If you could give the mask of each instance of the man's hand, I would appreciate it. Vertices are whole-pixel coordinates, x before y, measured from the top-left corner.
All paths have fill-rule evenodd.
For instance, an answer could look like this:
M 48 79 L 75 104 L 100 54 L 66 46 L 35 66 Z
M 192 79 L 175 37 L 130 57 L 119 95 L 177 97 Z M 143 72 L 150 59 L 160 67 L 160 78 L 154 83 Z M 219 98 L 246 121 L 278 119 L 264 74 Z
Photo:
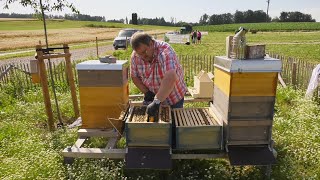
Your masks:
M 152 102 L 154 99 L 155 94 L 153 92 L 149 91 L 147 91 L 144 95 L 144 101 L 147 102 Z
M 149 117 L 157 117 L 158 115 L 159 110 L 160 106 L 160 100 L 156 99 L 152 102 L 152 103 L 147 106 L 147 110 L 146 110 Z

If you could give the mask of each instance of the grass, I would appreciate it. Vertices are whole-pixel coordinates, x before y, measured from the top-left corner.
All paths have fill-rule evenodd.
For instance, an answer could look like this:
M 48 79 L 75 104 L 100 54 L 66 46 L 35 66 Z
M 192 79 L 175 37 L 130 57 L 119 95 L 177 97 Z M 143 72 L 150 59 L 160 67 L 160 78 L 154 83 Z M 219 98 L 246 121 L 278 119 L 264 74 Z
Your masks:
M 289 57 L 294 57 L 303 60 L 311 62 L 320 62 L 320 58 L 319 54 L 320 50 L 320 31 L 316 31 L 314 32 L 265 32 L 256 34 L 252 34 L 248 33 L 246 37 L 248 44 L 266 44 L 266 51 L 271 52 Z M 171 44 L 174 49 L 178 55 L 205 55 L 218 56 L 225 55 L 225 38 L 230 35 L 234 35 L 232 33 L 224 32 L 211 32 L 207 35 L 203 36 L 202 40 L 202 44 L 193 44 L 189 45 L 179 44 Z M 128 49 L 128 51 L 124 51 L 122 50 L 113 52 L 115 53 L 113 54 L 121 59 L 129 59 L 132 51 L 132 49 Z
M 253 29 L 259 31 L 319 31 L 320 29 L 320 23 L 318 22 L 288 22 L 278 23 L 274 22 L 272 23 L 252 23 L 232 24 L 215 25 L 199 26 L 195 26 L 194 29 L 201 30 L 201 31 L 218 32 L 234 32 L 240 28 L 238 27 L 244 27 L 248 29 Z
M 5 91 L 0 91 L 0 156 L 1 160 L 0 167 L 0 179 L 126 179 L 240 179 L 263 179 L 262 169 L 253 166 L 239 167 L 230 167 L 227 161 L 222 159 L 202 160 L 173 160 L 173 169 L 169 171 L 145 170 L 124 170 L 124 162 L 105 159 L 85 159 L 77 158 L 72 166 L 63 164 L 63 159 L 60 153 L 62 149 L 73 144 L 77 138 L 77 129 L 59 129 L 51 134 L 46 128 L 46 116 L 40 88 L 35 88 L 21 94 L 13 93 L 14 89 L 8 87 Z M 276 143 L 275 147 L 278 152 L 278 163 L 273 166 L 272 179 L 319 179 L 320 175 L 320 137 L 319 133 L 320 121 L 318 106 L 314 101 L 304 99 L 303 92 L 290 89 L 278 88 L 273 131 L 273 137 Z M 65 123 L 71 123 L 73 114 L 70 93 L 64 88 L 58 88 L 57 94 L 62 116 Z M 85 147 L 95 147 L 104 145 L 99 139 L 88 142 Z M 188 103 L 185 107 L 199 107 L 204 105 L 200 103 Z M 123 144 L 118 145 L 123 148 Z M 131 86 L 130 92 L 133 91 Z

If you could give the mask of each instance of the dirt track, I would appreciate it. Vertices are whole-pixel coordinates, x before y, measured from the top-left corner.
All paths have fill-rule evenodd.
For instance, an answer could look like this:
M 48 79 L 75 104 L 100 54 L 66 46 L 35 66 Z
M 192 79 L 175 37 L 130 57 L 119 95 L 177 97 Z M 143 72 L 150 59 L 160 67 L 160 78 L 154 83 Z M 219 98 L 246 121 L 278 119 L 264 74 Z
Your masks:
M 89 48 L 77 49 L 73 50 L 70 48 L 71 55 L 71 59 L 73 60 L 77 60 L 86 58 L 90 56 L 95 57 L 96 57 L 96 49 L 95 47 L 91 47 Z M 21 57 L 9 59 L 4 60 L 0 60 L 0 66 L 13 63 L 13 64 L 22 63 L 29 63 L 29 60 L 36 59 L 32 56 L 27 56 L 29 57 Z M 101 54 L 105 52 L 106 51 L 111 50 L 113 49 L 112 45 L 109 45 L 105 46 L 100 46 L 99 49 L 99 54 Z M 57 59 L 53 59 L 56 61 L 60 61 L 63 59 L 61 58 Z

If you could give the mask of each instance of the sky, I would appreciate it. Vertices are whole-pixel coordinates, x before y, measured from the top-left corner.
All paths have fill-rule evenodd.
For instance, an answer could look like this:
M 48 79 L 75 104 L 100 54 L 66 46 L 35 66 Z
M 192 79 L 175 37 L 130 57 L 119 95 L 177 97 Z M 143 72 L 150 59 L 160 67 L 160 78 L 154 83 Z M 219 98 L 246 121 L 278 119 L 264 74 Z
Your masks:
M 105 16 L 106 20 L 117 19 L 115 20 L 130 18 L 132 13 L 137 13 L 138 18 L 149 18 L 164 17 L 166 21 L 170 22 L 173 17 L 176 22 L 182 21 L 187 22 L 199 22 L 201 16 L 206 13 L 207 15 L 229 13 L 234 14 L 237 10 L 241 11 L 254 10 L 252 11 L 259 10 L 267 11 L 267 0 L 191 0 L 163 0 L 159 1 L 145 0 L 115 0 L 111 1 L 105 0 L 66 0 L 69 2 L 74 3 L 81 14 L 87 14 L 93 16 Z M 282 11 L 299 11 L 306 14 L 311 14 L 313 19 L 320 23 L 320 0 L 270 0 L 269 11 L 269 16 L 273 18 L 275 17 L 279 17 Z M 5 0 L 0 0 L 0 13 L 18 13 L 22 14 L 29 13 L 33 13 L 32 9 L 16 3 L 9 6 L 9 10 L 3 9 L 4 3 Z M 72 13 L 68 10 L 64 10 L 63 12 L 57 13 L 45 13 L 48 14 L 58 14 L 63 15 L 66 13 Z

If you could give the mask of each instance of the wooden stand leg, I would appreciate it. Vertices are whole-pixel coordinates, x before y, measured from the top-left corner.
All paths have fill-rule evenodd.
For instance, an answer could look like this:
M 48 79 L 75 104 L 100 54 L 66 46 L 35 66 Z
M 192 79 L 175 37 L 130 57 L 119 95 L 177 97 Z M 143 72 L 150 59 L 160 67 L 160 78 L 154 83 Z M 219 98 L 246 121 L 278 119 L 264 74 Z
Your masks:
M 38 60 L 39 62 L 39 69 L 41 84 L 44 97 L 44 100 L 46 111 L 48 118 L 48 127 L 50 131 L 54 131 L 54 122 L 52 109 L 50 99 L 48 83 L 46 69 L 43 57 L 42 47 L 39 45 L 36 46 Z
M 69 45 L 65 44 L 63 45 L 64 49 L 65 47 L 64 52 L 67 56 L 65 56 L 66 65 L 67 75 L 68 80 L 70 87 L 72 99 L 74 109 L 75 117 L 78 118 L 80 116 L 78 103 L 76 94 L 76 90 L 74 78 L 72 70 L 71 58 L 70 58 L 71 56 L 69 52 L 68 46 Z

